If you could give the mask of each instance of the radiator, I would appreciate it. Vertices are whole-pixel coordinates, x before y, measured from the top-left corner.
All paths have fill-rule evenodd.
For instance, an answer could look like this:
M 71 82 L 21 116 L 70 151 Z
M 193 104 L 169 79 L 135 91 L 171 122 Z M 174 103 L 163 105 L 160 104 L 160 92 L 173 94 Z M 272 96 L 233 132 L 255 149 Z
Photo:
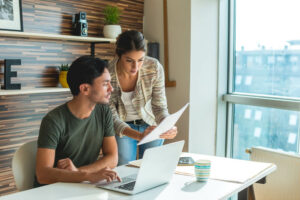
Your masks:
M 251 149 L 251 160 L 256 161 L 268 162 L 276 164 L 277 170 L 271 174 L 266 177 L 267 184 L 254 184 L 254 189 L 256 200 L 300 200 L 300 156 L 295 154 L 265 148 L 259 147 L 255 147 Z

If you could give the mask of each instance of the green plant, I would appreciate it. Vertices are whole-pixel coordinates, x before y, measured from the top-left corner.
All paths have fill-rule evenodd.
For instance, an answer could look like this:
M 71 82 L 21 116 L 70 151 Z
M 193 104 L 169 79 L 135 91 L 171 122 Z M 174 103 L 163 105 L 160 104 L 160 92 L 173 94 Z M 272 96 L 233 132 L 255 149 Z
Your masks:
M 59 68 L 60 71 L 68 71 L 69 69 L 69 64 L 61 64 L 61 66 Z
M 121 11 L 120 10 L 118 7 L 112 6 L 107 6 L 104 10 L 105 23 L 106 25 L 110 25 L 119 24 Z

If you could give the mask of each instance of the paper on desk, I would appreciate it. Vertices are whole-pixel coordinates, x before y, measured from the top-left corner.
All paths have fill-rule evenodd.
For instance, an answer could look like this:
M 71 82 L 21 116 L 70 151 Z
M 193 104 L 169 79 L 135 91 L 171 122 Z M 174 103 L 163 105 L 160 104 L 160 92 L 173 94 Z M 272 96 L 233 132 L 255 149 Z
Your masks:
M 225 181 L 239 183 L 244 183 L 248 180 L 256 176 L 265 170 L 275 165 L 271 163 L 266 163 L 242 160 L 226 158 L 214 156 L 198 155 L 194 155 L 184 153 L 180 156 L 191 156 L 194 160 L 203 159 L 207 160 L 211 160 L 211 168 L 210 179 L 220 180 Z M 177 166 L 174 173 L 188 176 L 194 176 L 194 166 Z M 142 162 L 142 159 L 129 162 L 129 166 L 141 167 L 140 166 Z
M 159 136 L 163 133 L 169 130 L 175 125 L 177 121 L 183 113 L 189 104 L 188 102 L 186 105 L 182 107 L 179 111 L 168 116 L 152 131 L 139 142 L 138 145 L 144 144 L 145 143 L 150 142 L 154 140 L 159 139 Z
M 191 157 L 195 160 L 202 159 L 211 160 L 211 166 L 210 179 L 220 180 L 225 181 L 240 183 L 244 183 L 250 179 L 256 176 L 265 170 L 272 167 L 274 165 L 271 163 L 267 163 L 250 161 L 234 159 L 214 156 L 200 155 L 196 155 L 186 154 Z M 177 166 L 176 171 L 177 174 L 187 175 L 190 176 L 194 176 L 194 166 Z M 182 155 L 186 156 L 185 154 Z
M 138 160 L 130 161 L 128 165 L 134 167 L 140 167 L 142 162 L 142 159 L 140 159 Z

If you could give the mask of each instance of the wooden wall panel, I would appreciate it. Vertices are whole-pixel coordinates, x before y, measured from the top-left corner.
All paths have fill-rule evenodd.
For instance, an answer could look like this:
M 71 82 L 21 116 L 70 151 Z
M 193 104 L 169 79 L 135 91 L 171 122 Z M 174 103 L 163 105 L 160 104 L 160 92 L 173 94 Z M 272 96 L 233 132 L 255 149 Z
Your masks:
M 53 33 L 71 35 L 72 29 L 72 15 L 81 11 L 86 12 L 87 16 L 89 30 L 88 32 L 89 36 L 96 36 L 103 37 L 102 30 L 103 32 L 104 20 L 103 9 L 108 5 L 118 6 L 122 12 L 120 20 L 120 24 L 123 30 L 132 29 L 142 31 L 143 27 L 143 12 L 144 0 L 80 0 L 82 1 L 74 0 L 23 0 L 23 8 L 24 30 L 26 32 Z
M 102 31 L 104 26 L 103 9 L 108 5 L 114 5 L 119 7 L 122 12 L 120 24 L 123 30 L 133 29 L 142 31 L 143 27 L 143 8 L 144 0 L 70 0 L 22 0 L 24 32 L 31 32 L 72 35 L 72 15 L 81 11 L 86 11 L 89 29 L 88 35 L 95 37 L 103 37 Z M 15 184 L 13 180 L 11 169 L 11 159 L 16 149 L 25 142 L 36 139 L 38 134 L 41 119 L 48 111 L 61 104 L 71 99 L 71 94 L 67 93 L 57 93 L 7 96 L 0 96 L 0 195 L 16 192 Z M 58 83 L 58 72 L 57 67 L 63 64 L 70 63 L 79 56 L 90 54 L 90 44 L 77 42 L 63 41 L 52 41 L 23 38 L 0 37 L 0 84 L 3 85 L 3 59 L 21 59 L 23 65 L 17 66 L 13 66 L 13 71 L 18 71 L 18 77 L 12 79 L 13 83 L 21 83 L 23 88 L 56 87 L 61 87 Z M 110 60 L 114 55 L 114 44 L 96 44 L 95 52 L 97 57 Z
M 26 88 L 53 87 L 60 87 L 58 80 L 58 73 L 59 75 L 58 67 L 62 64 L 70 64 L 77 58 L 82 55 L 90 55 L 90 44 L 86 43 L 62 41 L 52 41 L 27 39 L 15 38 L 0 38 L 0 60 L 7 59 L 21 59 L 22 64 L 18 65 L 12 66 L 12 70 L 17 72 L 17 78 L 12 78 L 12 83 L 21 83 L 23 89 Z M 95 44 L 95 56 L 104 59 L 111 60 L 114 55 L 114 50 L 115 44 L 106 44 Z M 4 70 L 3 64 L 0 64 L 0 73 L 3 74 Z M 4 81 L 2 76 L 0 76 L 0 82 L 3 86 Z
M 40 94 L 5 96 L 0 96 L 0 194 L 2 195 L 14 192 L 16 191 L 15 185 L 11 169 L 11 163 L 13 155 L 17 148 L 22 144 L 29 141 L 36 140 L 38 133 L 41 120 L 43 116 L 58 105 L 62 104 L 71 99 L 71 95 L 69 91 L 62 93 Z

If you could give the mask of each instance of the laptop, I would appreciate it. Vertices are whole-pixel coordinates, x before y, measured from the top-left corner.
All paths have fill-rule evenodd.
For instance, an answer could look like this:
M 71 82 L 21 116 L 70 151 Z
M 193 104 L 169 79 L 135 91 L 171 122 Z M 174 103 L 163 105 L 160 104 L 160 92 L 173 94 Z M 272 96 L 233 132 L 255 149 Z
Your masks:
M 114 181 L 108 184 L 96 184 L 97 187 L 115 191 L 128 194 L 134 194 L 142 192 L 164 184 L 168 183 L 172 177 L 179 160 L 179 158 L 182 152 L 184 141 L 180 141 L 164 145 L 147 149 L 144 153 L 143 159 L 141 165 L 139 169 L 136 173 L 132 174 L 122 177 L 122 174 L 119 174 L 123 182 Z

